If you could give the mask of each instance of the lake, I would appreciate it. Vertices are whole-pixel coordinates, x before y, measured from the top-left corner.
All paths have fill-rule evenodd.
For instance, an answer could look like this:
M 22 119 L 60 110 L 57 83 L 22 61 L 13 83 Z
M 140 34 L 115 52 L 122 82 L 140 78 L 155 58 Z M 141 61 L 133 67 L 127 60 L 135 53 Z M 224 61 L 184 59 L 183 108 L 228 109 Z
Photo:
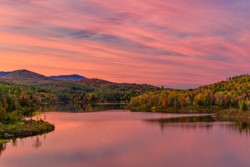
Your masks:
M 190 167 L 237 167 L 250 167 L 250 146 L 249 125 L 245 124 L 237 124 L 230 122 L 215 122 L 211 116 L 197 115 L 168 114 L 154 113 L 145 113 L 131 112 L 124 110 L 105 110 L 107 111 L 82 113 L 60 112 L 49 112 L 42 116 L 48 121 L 55 124 L 56 128 L 52 133 L 39 136 L 17 139 L 6 144 L 1 147 L 0 162 L 0 167 L 53 167 L 57 166 L 62 167 L 129 167 L 133 166 L 140 167 L 150 167 L 154 166 L 159 167 L 179 167 L 183 166 Z

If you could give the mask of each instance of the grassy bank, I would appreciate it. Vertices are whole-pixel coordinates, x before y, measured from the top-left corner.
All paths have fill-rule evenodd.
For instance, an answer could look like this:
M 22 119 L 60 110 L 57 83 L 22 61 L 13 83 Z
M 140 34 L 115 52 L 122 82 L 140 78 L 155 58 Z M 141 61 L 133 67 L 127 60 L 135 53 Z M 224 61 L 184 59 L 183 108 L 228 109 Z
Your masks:
M 37 121 L 33 120 L 28 120 L 30 121 L 21 121 L 10 124 L 4 124 L 0 123 L 0 140 L 3 140 L 0 142 L 4 142 L 3 138 L 4 139 L 13 138 L 23 137 L 26 137 L 40 134 L 47 133 L 54 130 L 54 125 L 49 123 L 42 120 Z

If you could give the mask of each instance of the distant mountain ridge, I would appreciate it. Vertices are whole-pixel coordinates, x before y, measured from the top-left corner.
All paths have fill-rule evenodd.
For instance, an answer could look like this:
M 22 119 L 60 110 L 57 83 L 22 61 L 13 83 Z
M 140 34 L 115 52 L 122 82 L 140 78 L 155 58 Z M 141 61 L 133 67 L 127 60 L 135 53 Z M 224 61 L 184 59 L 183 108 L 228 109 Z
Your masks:
M 52 76 L 48 77 L 54 80 L 60 80 L 67 81 L 68 80 L 73 81 L 77 81 L 86 79 L 86 78 L 82 76 L 77 74 L 72 74 L 74 75 L 66 75 Z
M 102 102 L 106 103 L 111 102 L 128 102 L 131 97 L 144 93 L 148 91 L 156 91 L 161 88 L 154 86 L 146 84 L 124 83 L 117 83 L 95 78 L 91 79 L 75 74 L 72 75 L 46 76 L 30 71 L 26 70 L 16 70 L 8 74 L 2 73 L 3 77 L 0 77 L 0 84 L 8 84 L 19 87 L 32 89 L 34 96 L 38 93 L 44 94 L 35 100 L 44 99 L 50 102 L 67 102 L 71 101 L 79 103 L 97 102 L 98 103 Z
M 6 76 L 7 75 L 11 73 L 12 72 L 8 72 L 0 71 L 0 77 Z
M 11 81 L 16 82 L 14 81 L 21 82 L 34 82 L 51 81 L 55 80 L 60 81 L 77 81 L 85 79 L 86 78 L 80 75 L 75 74 L 71 75 L 66 75 L 50 76 L 48 77 L 31 71 L 24 69 L 21 70 L 16 70 L 11 72 L 7 72 L 1 71 L 0 74 L 0 80 Z
M 0 78 L 2 80 L 9 82 L 15 82 L 19 83 L 28 82 L 32 83 L 35 82 L 41 82 L 48 81 L 52 80 L 50 78 L 40 74 L 24 69 L 20 70 L 18 70 L 11 72 L 7 72 L 7 75 L 5 72 L 5 75 L 1 77 Z

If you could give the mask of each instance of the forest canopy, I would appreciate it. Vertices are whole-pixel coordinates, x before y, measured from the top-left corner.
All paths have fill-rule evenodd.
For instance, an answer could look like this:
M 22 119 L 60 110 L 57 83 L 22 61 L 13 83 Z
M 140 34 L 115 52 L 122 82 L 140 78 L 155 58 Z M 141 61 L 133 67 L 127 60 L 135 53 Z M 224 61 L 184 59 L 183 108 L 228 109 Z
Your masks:
M 245 74 L 239 76 L 231 77 L 224 81 L 217 83 L 200 87 L 196 89 L 184 90 L 166 90 L 149 92 L 135 97 L 131 98 L 130 105 L 130 109 L 134 111 L 147 111 L 176 112 L 180 111 L 185 112 L 214 112 L 223 109 L 237 108 L 243 111 L 249 110 L 250 104 L 250 75 Z

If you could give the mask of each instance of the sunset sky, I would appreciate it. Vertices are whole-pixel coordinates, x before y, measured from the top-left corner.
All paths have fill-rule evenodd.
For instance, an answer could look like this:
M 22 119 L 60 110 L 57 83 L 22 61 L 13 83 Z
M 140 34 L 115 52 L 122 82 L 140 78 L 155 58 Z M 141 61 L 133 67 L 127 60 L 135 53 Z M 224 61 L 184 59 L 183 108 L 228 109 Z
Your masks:
M 18 69 L 26 69 L 47 75 L 71 74 L 76 73 L 89 78 L 99 78 L 116 82 L 122 82 L 145 83 L 174 88 L 188 88 L 223 80 L 230 76 L 246 73 L 250 73 L 250 0 L 0 0 L 0 71 L 10 71 Z

